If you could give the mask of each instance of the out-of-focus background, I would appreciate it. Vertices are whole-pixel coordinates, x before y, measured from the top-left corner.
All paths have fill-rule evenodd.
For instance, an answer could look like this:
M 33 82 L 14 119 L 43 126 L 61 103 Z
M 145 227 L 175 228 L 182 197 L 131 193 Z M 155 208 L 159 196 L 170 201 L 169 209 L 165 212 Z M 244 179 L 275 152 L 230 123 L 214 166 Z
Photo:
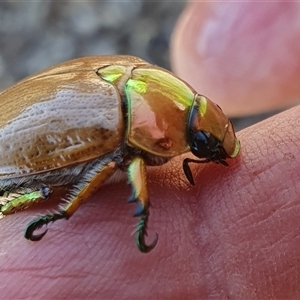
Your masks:
M 108 54 L 129 54 L 138 56 L 154 64 L 171 70 L 169 53 L 171 37 L 177 20 L 187 4 L 187 1 L 150 1 L 144 0 L 124 1 L 117 1 L 0 1 L 0 91 L 12 85 L 19 80 L 54 64 L 70 59 L 82 56 Z M 237 130 L 263 119 L 271 114 L 266 113 L 245 118 L 237 118 L 233 120 Z
M 80 1 L 76 2 L 70 1 L 0 1 L 0 91 L 22 78 L 49 66 L 72 58 L 90 55 L 113 54 L 129 54 L 138 56 L 150 62 L 169 69 L 169 48 L 170 38 L 177 19 L 186 5 L 186 1 L 145 1 L 141 0 L 125 1 Z

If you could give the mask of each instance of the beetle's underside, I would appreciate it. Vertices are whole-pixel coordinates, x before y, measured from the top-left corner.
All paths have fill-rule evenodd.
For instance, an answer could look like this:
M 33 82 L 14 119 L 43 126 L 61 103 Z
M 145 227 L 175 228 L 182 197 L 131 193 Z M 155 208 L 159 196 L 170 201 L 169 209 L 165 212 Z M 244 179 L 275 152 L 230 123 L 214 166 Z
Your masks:
M 64 203 L 60 205 L 58 212 L 38 218 L 30 223 L 25 233 L 25 237 L 31 240 L 36 241 L 41 239 L 48 230 L 38 235 L 34 235 L 34 231 L 46 224 L 63 218 L 67 219 L 72 216 L 82 203 L 86 201 L 103 183 L 112 177 L 116 171 L 120 170 L 124 171 L 128 170 L 128 178 L 129 182 L 132 186 L 132 195 L 129 199 L 129 202 L 137 202 L 138 206 L 134 215 L 142 217 L 137 228 L 137 245 L 142 252 L 148 252 L 157 244 L 157 237 L 151 245 L 146 245 L 144 239 L 149 213 L 148 209 L 149 205 L 148 194 L 146 182 L 146 172 L 144 160 L 149 165 L 161 165 L 168 161 L 168 159 L 159 157 L 123 145 L 115 151 L 97 159 L 89 162 L 71 166 L 63 169 L 59 169 L 38 174 L 35 174 L 24 177 L 14 177 L 1 179 L 0 184 L 0 204 L 1 211 L 3 215 L 8 215 L 27 208 L 41 201 L 49 199 L 54 188 L 68 185 L 71 187 L 67 193 Z M 140 181 L 143 185 L 138 185 Z

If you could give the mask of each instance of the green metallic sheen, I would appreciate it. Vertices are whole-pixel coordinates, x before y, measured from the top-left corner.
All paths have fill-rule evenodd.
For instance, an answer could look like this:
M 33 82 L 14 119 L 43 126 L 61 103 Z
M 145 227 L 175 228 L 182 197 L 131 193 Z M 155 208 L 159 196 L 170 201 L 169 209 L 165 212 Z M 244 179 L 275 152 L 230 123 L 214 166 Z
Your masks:
M 128 95 L 128 90 L 131 90 L 141 95 L 142 95 L 147 92 L 147 85 L 149 84 L 140 80 L 137 80 L 129 79 L 126 84 L 125 90 L 126 92 L 127 97 Z
M 30 206 L 34 203 L 35 203 L 39 202 L 42 198 L 41 192 L 39 191 L 35 191 L 33 192 L 27 193 L 17 197 L 1 206 L 0 210 L 3 215 L 10 214 L 18 210 L 24 209 L 28 206 Z
M 101 79 L 103 79 L 107 81 L 107 82 L 114 83 L 124 75 L 126 71 L 126 67 L 122 66 L 112 65 L 114 66 L 109 66 L 102 68 L 96 72 L 103 78 Z
M 177 78 L 172 74 L 158 67 L 154 68 L 149 68 L 146 67 L 133 70 L 133 78 L 137 80 L 145 83 L 146 87 L 150 87 L 152 85 L 156 86 L 161 91 L 165 94 L 165 97 L 170 97 L 173 101 L 186 107 L 190 107 L 192 105 L 195 95 L 194 91 L 185 83 Z M 138 86 L 136 88 L 136 92 L 140 92 Z M 143 92 L 147 92 L 144 89 Z M 132 87 L 134 88 L 134 84 Z

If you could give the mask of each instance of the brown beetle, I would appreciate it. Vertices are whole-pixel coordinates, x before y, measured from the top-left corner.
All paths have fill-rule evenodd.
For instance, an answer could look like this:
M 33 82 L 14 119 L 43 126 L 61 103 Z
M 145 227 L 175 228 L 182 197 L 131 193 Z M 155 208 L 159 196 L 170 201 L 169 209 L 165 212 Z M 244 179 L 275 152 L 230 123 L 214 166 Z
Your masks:
M 218 106 L 207 98 L 198 94 L 187 84 L 168 71 L 131 56 L 96 56 L 76 59 L 58 65 L 23 80 L 0 94 L 1 115 L 0 123 L 0 192 L 6 203 L 0 207 L 2 214 L 6 215 L 25 208 L 41 200 L 51 196 L 51 191 L 60 186 L 71 185 L 67 198 L 68 203 L 60 207 L 58 212 L 39 217 L 30 223 L 25 232 L 25 237 L 33 241 L 39 240 L 47 233 L 34 234 L 35 230 L 50 222 L 71 217 L 79 207 L 83 203 L 107 180 L 118 170 L 127 172 L 129 182 L 133 189 L 131 200 L 138 203 L 136 215 L 141 217 L 137 229 L 137 246 L 143 252 L 148 252 L 157 244 L 157 236 L 151 245 L 144 244 L 149 211 L 146 165 L 162 165 L 175 156 L 190 151 L 199 159 L 184 159 L 183 168 L 190 183 L 195 184 L 188 162 L 202 163 L 211 162 L 220 163 L 226 166 L 226 159 L 234 157 L 238 154 L 240 146 L 231 123 Z M 12 200 L 8 195 L 15 195 Z

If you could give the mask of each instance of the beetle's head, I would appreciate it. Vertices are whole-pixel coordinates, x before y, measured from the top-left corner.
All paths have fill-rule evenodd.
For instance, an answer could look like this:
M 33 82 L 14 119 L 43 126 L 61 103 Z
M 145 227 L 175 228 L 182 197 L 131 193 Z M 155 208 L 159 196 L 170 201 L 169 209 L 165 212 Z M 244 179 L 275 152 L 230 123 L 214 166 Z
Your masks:
M 184 163 L 184 170 L 190 182 L 193 183 L 192 176 L 187 163 L 190 162 L 196 162 L 200 163 L 207 162 L 213 162 L 222 164 L 226 166 L 228 165 L 225 159 L 235 157 L 239 153 L 240 143 L 236 136 L 231 122 L 228 118 L 222 111 L 220 107 L 205 97 L 197 94 L 189 116 L 187 133 L 189 146 L 192 153 L 202 160 L 193 160 L 187 159 Z

